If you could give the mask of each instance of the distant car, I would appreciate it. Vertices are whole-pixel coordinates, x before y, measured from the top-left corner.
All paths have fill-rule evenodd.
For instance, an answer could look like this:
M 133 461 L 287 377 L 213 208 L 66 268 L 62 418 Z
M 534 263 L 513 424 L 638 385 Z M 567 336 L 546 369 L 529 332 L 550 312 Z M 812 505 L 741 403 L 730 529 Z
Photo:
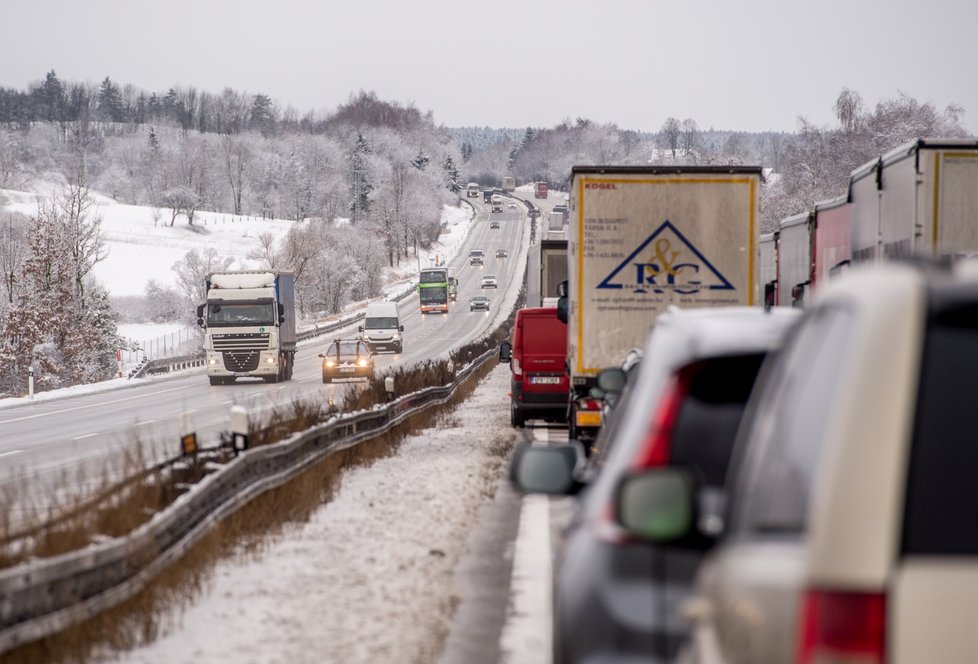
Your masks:
M 322 367 L 322 378 L 324 383 L 329 383 L 338 378 L 363 378 L 368 380 L 374 376 L 374 363 L 372 354 L 367 343 L 361 339 L 337 339 L 331 343 L 326 352 L 318 355 L 323 358 Z
M 470 265 L 484 265 L 484 254 L 483 250 L 476 249 L 469 252 L 469 259 Z
M 497 288 L 498 285 L 496 275 L 486 275 L 482 277 L 481 284 L 481 288 L 485 289 L 488 288 Z
M 495 257 L 498 258 L 507 258 L 508 256 L 508 251 L 505 249 L 497 249 L 495 253 Z
M 509 209 L 516 209 L 516 207 L 517 207 L 515 203 L 509 203 L 508 206 Z
M 481 295 L 471 297 L 470 302 L 470 311 L 489 311 L 490 307 L 490 302 L 488 297 Z
M 494 220 L 490 222 L 490 229 L 498 229 L 500 228 L 500 224 L 498 221 Z

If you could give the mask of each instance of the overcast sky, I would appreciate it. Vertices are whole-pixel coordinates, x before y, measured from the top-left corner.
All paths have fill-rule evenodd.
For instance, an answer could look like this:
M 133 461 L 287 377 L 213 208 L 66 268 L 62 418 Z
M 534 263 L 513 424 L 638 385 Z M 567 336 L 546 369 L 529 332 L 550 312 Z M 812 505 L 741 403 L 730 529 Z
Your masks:
M 751 0 L 736 2 L 729 0 L 498 0 L 476 3 L 439 0 L 106 0 L 28 0 L 4 3 L 0 86 L 24 88 L 53 69 L 62 80 L 99 82 L 104 78 L 158 92 L 180 84 L 217 93 L 226 88 L 269 95 L 282 107 L 290 105 L 300 111 L 330 111 L 359 89 L 374 90 L 380 97 L 434 112 L 435 122 L 450 126 L 551 127 L 565 118 L 585 117 L 631 129 L 657 131 L 666 117 L 693 118 L 701 128 L 794 131 L 800 115 L 822 126 L 834 123 L 832 105 L 843 86 L 857 91 L 869 106 L 902 92 L 943 109 L 952 102 L 965 107 L 964 126 L 978 133 L 978 40 L 974 36 L 978 7 L 976 0 Z

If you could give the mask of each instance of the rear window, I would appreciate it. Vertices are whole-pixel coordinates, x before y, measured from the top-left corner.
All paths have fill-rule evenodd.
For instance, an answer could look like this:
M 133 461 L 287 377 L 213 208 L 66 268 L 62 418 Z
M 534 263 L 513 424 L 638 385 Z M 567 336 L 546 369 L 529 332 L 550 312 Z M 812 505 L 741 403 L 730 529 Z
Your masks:
M 561 322 L 555 317 L 542 317 L 530 316 L 524 318 L 522 340 L 524 354 L 566 354 L 567 325 Z
M 724 481 L 735 436 L 753 385 L 763 360 L 764 354 L 753 354 L 736 357 L 717 358 L 696 363 L 682 370 L 690 377 L 689 391 L 680 408 L 672 443 L 672 459 L 677 462 L 691 465 L 698 469 L 704 482 L 711 486 L 721 486 Z
M 978 530 L 975 526 L 978 508 L 978 403 L 975 399 L 975 385 L 978 380 L 978 304 L 951 307 L 933 315 L 927 328 L 923 352 L 915 426 L 908 469 L 902 549 L 905 554 L 953 555 L 978 555 Z

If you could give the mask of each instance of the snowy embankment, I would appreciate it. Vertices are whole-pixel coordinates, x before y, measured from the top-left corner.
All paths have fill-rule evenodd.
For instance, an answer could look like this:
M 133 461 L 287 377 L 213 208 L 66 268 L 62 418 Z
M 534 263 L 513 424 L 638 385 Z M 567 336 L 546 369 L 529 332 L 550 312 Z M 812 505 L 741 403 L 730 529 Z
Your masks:
M 172 615 L 172 631 L 157 642 L 119 656 L 118 661 L 138 663 L 174 662 L 215 663 L 331 662 L 354 663 L 435 661 L 460 598 L 452 579 L 481 506 L 487 502 L 501 475 L 506 453 L 517 434 L 508 421 L 509 368 L 496 368 L 458 409 L 442 418 L 438 426 L 406 439 L 395 456 L 374 462 L 371 466 L 346 471 L 336 496 L 303 524 L 294 527 L 262 549 L 258 555 L 244 553 L 220 563 L 198 601 L 181 615 Z

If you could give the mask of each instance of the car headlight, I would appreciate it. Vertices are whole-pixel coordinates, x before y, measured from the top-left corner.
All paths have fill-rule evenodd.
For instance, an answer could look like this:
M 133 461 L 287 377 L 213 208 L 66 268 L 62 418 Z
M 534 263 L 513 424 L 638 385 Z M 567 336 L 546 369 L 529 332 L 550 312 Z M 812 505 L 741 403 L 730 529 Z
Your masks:
M 364 367 L 368 366 L 369 361 L 365 359 L 361 359 L 357 361 L 357 365 L 361 367 Z
M 336 366 L 336 362 L 332 360 L 328 360 L 324 362 L 324 366 L 326 367 L 331 368 Z

